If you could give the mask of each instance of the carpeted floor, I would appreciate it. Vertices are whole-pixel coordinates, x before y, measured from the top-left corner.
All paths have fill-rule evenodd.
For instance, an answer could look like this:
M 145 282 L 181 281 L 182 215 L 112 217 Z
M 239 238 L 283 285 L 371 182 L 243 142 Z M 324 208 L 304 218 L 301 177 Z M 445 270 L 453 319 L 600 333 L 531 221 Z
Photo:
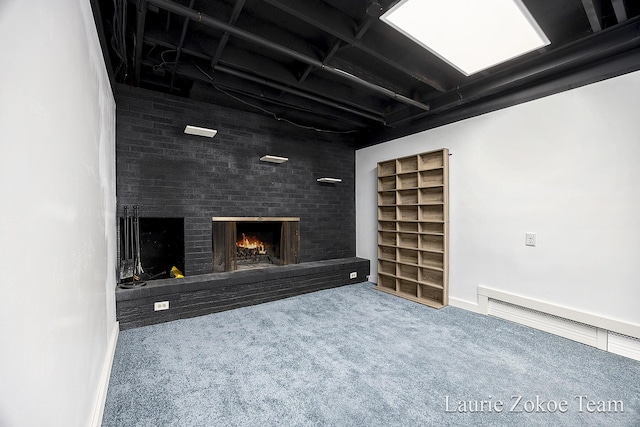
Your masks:
M 120 332 L 102 426 L 425 426 L 440 425 L 463 426 L 640 426 L 640 362 L 632 360 L 517 324 L 451 307 L 437 310 L 373 290 L 371 283 L 362 283 L 216 314 Z

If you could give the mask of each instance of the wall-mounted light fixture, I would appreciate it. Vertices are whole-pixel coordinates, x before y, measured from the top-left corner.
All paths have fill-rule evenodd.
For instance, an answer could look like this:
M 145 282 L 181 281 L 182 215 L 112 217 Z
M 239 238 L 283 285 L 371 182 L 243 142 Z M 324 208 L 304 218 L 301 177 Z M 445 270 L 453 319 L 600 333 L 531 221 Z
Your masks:
M 276 163 L 278 164 L 286 162 L 289 160 L 287 157 L 283 157 L 270 155 L 266 155 L 262 157 L 261 156 L 260 160 L 265 162 Z
M 184 133 L 194 135 L 212 138 L 217 134 L 217 130 L 193 126 L 188 124 L 185 128 Z
M 342 182 L 342 179 L 337 178 L 323 177 L 324 178 L 319 178 L 318 177 L 317 182 L 326 183 L 338 183 Z

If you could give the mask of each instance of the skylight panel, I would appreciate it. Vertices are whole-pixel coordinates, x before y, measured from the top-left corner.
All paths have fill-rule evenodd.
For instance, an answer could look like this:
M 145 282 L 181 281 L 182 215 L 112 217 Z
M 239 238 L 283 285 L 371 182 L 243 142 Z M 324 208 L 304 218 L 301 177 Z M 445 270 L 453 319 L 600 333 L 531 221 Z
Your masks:
M 548 39 L 520 0 L 402 0 L 381 17 L 383 21 L 412 39 L 466 75 L 470 75 L 550 44 Z

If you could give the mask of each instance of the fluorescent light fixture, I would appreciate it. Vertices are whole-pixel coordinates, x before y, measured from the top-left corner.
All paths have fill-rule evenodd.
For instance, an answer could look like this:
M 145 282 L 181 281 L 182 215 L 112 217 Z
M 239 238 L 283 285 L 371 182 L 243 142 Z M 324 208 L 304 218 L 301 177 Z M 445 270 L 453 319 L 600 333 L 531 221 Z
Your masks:
M 470 75 L 493 66 L 550 44 L 548 39 L 520 0 L 402 0 L 379 18 L 415 41 L 466 75 Z
M 276 163 L 278 164 L 283 163 L 288 161 L 288 158 L 284 157 L 270 155 L 266 155 L 262 157 L 261 156 L 260 160 L 265 162 Z
M 337 178 L 323 177 L 325 178 L 321 178 L 317 179 L 317 182 L 326 183 L 338 183 L 342 182 L 342 179 Z
M 184 133 L 187 134 L 202 136 L 212 138 L 217 134 L 217 130 L 187 125 L 185 128 Z

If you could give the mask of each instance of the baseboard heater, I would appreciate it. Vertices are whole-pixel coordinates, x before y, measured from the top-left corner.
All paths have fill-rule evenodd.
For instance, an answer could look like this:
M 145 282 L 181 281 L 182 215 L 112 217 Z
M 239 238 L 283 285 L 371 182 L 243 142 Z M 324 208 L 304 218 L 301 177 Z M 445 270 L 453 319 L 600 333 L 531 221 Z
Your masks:
M 511 321 L 563 337 L 613 353 L 640 361 L 640 339 L 636 337 L 640 334 L 640 328 L 636 326 L 569 309 L 484 287 L 479 287 L 479 301 L 480 311 L 492 316 Z

